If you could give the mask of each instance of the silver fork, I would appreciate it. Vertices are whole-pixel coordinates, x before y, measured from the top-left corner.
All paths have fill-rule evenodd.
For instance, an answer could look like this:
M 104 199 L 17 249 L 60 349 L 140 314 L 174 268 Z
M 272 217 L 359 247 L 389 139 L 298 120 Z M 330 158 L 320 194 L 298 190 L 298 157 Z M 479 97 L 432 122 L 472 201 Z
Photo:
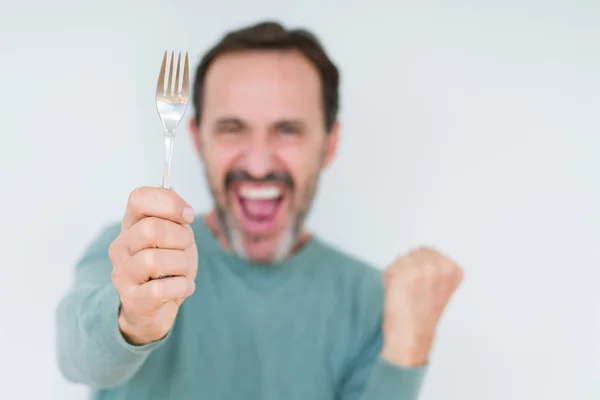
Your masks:
M 174 52 L 171 52 L 171 56 L 168 77 L 165 79 L 168 52 L 165 51 L 157 83 L 155 100 L 157 109 L 164 128 L 165 148 L 164 159 L 163 188 L 170 189 L 171 162 L 177 127 L 186 111 L 189 100 L 189 67 L 188 54 L 186 51 L 183 71 L 181 74 L 181 52 L 178 53 L 176 71 L 173 76 L 174 60 Z

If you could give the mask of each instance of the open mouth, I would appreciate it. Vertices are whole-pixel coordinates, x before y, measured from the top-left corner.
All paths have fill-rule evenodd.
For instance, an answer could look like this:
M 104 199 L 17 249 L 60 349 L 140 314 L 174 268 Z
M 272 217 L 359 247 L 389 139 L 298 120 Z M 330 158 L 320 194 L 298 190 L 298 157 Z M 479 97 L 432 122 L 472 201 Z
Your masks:
M 241 224 L 242 229 L 251 234 L 256 235 L 263 235 L 271 233 L 277 229 L 279 218 L 283 211 L 287 193 L 282 186 L 274 184 L 265 184 L 243 183 L 233 188 L 233 193 L 235 200 L 235 213 L 238 220 Z

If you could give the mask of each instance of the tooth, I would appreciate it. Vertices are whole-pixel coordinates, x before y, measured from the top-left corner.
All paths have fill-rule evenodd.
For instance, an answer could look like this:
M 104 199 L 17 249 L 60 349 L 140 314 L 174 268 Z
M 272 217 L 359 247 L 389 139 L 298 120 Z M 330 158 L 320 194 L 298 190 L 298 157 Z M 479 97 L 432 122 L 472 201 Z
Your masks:
M 281 194 L 281 190 L 277 187 L 273 186 L 267 187 L 240 187 L 240 196 L 245 199 L 252 200 L 267 200 L 274 199 L 278 198 Z

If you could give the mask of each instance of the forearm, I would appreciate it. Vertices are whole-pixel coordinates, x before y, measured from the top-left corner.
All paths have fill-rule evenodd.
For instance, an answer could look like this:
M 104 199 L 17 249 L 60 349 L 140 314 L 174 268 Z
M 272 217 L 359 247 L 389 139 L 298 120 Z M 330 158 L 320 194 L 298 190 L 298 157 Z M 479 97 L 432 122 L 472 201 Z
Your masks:
M 60 302 L 57 313 L 58 365 L 65 379 L 78 383 L 82 383 L 95 388 L 105 388 L 117 386 L 124 383 L 133 377 L 143 364 L 153 348 L 159 345 L 162 341 L 142 346 L 134 346 L 126 342 L 118 328 L 119 297 L 111 283 L 97 286 L 76 287 Z

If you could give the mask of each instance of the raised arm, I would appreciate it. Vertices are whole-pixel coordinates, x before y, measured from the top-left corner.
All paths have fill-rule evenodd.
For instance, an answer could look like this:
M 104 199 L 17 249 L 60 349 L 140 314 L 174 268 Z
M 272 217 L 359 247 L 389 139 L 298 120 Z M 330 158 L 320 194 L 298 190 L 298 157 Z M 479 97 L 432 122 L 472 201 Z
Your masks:
M 462 281 L 462 269 L 452 261 L 433 249 L 419 248 L 406 255 L 397 258 L 384 274 L 384 287 L 383 310 L 373 318 L 365 318 L 369 333 L 365 337 L 353 363 L 348 368 L 341 390 L 341 400 L 417 400 L 419 395 L 433 342 L 439 320 L 453 294 Z M 378 296 L 369 296 L 372 300 Z

